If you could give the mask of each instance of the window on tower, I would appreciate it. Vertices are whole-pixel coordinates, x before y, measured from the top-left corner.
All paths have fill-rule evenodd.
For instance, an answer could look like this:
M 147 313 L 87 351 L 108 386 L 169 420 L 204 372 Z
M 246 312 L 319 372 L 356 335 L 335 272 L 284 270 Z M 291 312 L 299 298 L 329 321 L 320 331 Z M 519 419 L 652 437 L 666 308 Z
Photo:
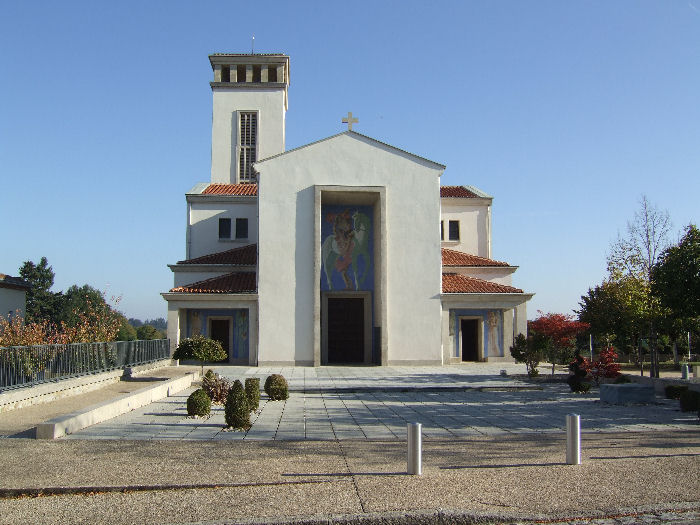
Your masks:
M 460 240 L 460 236 L 459 221 L 455 221 L 451 220 L 449 222 L 449 240 L 456 241 Z
M 255 176 L 253 172 L 252 165 L 256 161 L 257 147 L 257 118 L 258 114 L 255 112 L 241 112 L 238 138 L 239 142 L 239 183 L 248 183 L 255 182 Z

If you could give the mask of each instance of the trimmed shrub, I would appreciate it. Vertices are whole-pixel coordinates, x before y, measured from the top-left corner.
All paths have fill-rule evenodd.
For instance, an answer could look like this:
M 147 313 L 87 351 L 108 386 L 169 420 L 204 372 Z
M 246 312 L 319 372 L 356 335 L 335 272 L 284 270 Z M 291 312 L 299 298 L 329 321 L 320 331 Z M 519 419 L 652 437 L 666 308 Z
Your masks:
M 206 390 L 200 388 L 194 391 L 187 399 L 187 412 L 189 416 L 206 416 L 210 414 L 211 408 L 211 400 L 205 391 Z
M 680 396 L 680 405 L 681 411 L 685 412 L 696 411 L 700 411 L 700 392 L 691 390 L 687 390 L 682 392 Z
M 227 425 L 232 428 L 247 430 L 251 427 L 250 418 L 250 412 L 243 385 L 239 380 L 235 380 L 231 388 L 230 388 L 226 399 L 225 408 L 225 420 Z
M 249 408 L 252 412 L 259 408 L 260 392 L 260 378 L 245 378 L 245 392 Z
M 688 386 L 684 385 L 677 385 L 669 384 L 671 385 L 666 385 L 665 390 L 665 397 L 668 399 L 680 399 L 682 393 L 688 390 Z
M 270 399 L 271 400 L 285 400 L 289 398 L 288 389 L 288 384 L 285 378 L 279 374 L 272 374 L 265 379 L 264 390 Z
M 226 352 L 219 341 L 212 340 L 200 335 L 196 335 L 191 338 L 182 339 L 173 355 L 173 359 L 178 359 L 183 360 L 188 359 L 192 359 L 200 361 L 203 371 L 203 366 L 204 362 L 213 362 L 226 360 L 228 356 Z
M 224 404 L 226 400 L 230 387 L 230 383 L 227 379 L 215 374 L 210 370 L 209 370 L 202 380 L 202 387 L 207 393 L 214 404 Z M 209 372 L 212 372 L 210 376 Z
M 587 360 L 577 353 L 573 361 L 569 365 L 569 369 L 571 373 L 567 379 L 567 383 L 568 383 L 572 392 L 579 393 L 587 393 L 590 389 L 591 384 L 584 381 L 587 374 L 587 370 L 588 364 Z

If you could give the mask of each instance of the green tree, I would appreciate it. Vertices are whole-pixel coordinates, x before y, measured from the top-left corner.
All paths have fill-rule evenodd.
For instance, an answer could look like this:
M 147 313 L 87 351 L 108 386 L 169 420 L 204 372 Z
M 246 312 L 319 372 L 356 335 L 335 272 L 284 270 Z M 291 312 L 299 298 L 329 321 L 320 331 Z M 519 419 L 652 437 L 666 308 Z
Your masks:
M 633 220 L 627 223 L 627 234 L 623 236 L 618 235 L 617 241 L 612 245 L 608 260 L 608 269 L 611 280 L 619 280 L 626 277 L 633 277 L 644 284 L 643 288 L 645 295 L 643 313 L 649 340 L 651 363 L 650 375 L 658 378 L 658 352 L 656 346 L 657 326 L 663 316 L 663 312 L 659 300 L 651 293 L 652 270 L 661 254 L 669 245 L 669 236 L 671 228 L 671 224 L 668 212 L 660 210 L 647 201 L 646 195 L 641 197 L 639 209 L 635 214 Z
M 20 276 L 30 284 L 30 288 L 27 293 L 26 298 L 26 304 L 25 317 L 28 322 L 35 322 L 46 321 L 54 323 L 58 322 L 58 313 L 61 309 L 62 298 L 61 293 L 57 294 L 50 291 L 54 283 L 54 279 L 55 275 L 51 266 L 49 266 L 46 257 L 42 257 L 37 265 L 31 261 L 25 261 L 19 269 Z
M 686 227 L 684 235 L 678 244 L 665 250 L 652 270 L 652 291 L 659 299 L 662 306 L 666 308 L 667 314 L 664 319 L 665 330 L 673 341 L 674 361 L 678 361 L 677 343 L 679 339 L 686 341 L 682 336 L 689 332 L 696 334 L 700 329 L 700 231 L 693 223 Z
M 137 332 L 124 316 L 121 316 L 119 329 L 116 335 L 116 341 L 131 341 L 137 339 Z
M 589 324 L 591 332 L 596 340 L 615 344 L 618 348 L 630 353 L 636 348 L 641 334 L 646 327 L 646 315 L 645 310 L 647 298 L 646 284 L 643 280 L 633 276 L 620 276 L 617 280 L 610 279 L 595 287 L 588 290 L 588 294 L 581 297 L 580 308 L 577 312 L 580 320 Z
M 691 224 L 686 229 L 685 235 L 677 245 L 668 248 L 661 255 L 657 263 L 652 269 L 652 291 L 659 297 L 661 304 L 671 309 L 675 318 L 700 318 L 700 232 L 695 225 Z
M 546 337 L 539 334 L 530 334 L 527 338 L 524 334 L 519 334 L 514 341 L 514 345 L 510 347 L 511 354 L 516 361 L 522 363 L 526 363 L 526 370 L 529 377 L 537 376 L 539 372 L 537 368 L 540 362 L 544 357 L 544 353 L 548 342 Z
M 139 340 L 146 340 L 163 339 L 164 337 L 163 333 L 158 330 L 154 327 L 150 325 L 146 324 L 141 326 L 136 329 L 136 335 Z

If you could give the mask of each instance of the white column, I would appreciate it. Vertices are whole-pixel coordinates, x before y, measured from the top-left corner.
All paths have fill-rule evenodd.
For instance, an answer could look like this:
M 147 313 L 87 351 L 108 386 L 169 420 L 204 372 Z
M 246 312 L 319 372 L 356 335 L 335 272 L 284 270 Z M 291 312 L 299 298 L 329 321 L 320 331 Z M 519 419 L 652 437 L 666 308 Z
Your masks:
M 246 75 L 245 82 L 250 83 L 252 82 L 253 78 L 253 66 L 251 65 L 246 65 Z
M 222 66 L 219 64 L 215 64 L 214 69 L 214 82 L 221 82 L 221 76 Z
M 261 67 L 261 82 L 265 83 L 268 82 L 268 70 L 270 66 L 265 65 Z
M 233 83 L 237 82 L 237 65 L 234 64 L 229 66 L 230 70 L 230 82 Z

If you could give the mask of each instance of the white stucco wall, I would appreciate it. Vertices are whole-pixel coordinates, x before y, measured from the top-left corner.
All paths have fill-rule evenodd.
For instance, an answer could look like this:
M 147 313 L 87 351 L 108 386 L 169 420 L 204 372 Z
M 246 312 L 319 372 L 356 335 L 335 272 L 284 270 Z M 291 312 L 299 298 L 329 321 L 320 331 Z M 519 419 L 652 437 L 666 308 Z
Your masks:
M 12 288 L 8 288 L 0 287 L 0 315 L 6 317 L 10 314 L 14 315 L 19 309 L 20 315 L 24 315 L 26 303 L 26 291 Z
M 387 363 L 441 363 L 440 304 L 441 273 L 440 244 L 434 227 L 439 218 L 439 177 L 443 167 L 399 152 L 358 135 L 346 133 L 257 164 L 259 175 L 259 358 L 261 363 L 275 362 L 312 364 L 314 359 L 315 295 L 317 289 L 314 252 L 315 185 L 335 185 L 385 188 L 386 235 L 386 261 L 389 274 L 382 277 L 387 299 L 387 319 L 382 328 L 387 338 Z
M 281 153 L 285 150 L 285 88 L 233 88 L 215 87 L 213 91 L 212 146 L 211 183 L 237 183 L 237 155 L 236 151 L 238 127 L 238 111 L 247 112 L 258 111 L 258 144 L 257 159 L 261 159 Z
M 198 201 L 190 203 L 188 223 L 189 233 L 189 246 L 185 258 L 190 259 L 243 246 L 257 242 L 258 230 L 257 205 L 253 199 L 246 203 L 224 202 L 217 201 L 215 197 L 210 198 L 214 202 L 201 202 L 206 196 L 198 197 Z M 231 218 L 231 236 L 235 238 L 235 228 L 236 218 L 248 218 L 248 238 L 241 240 L 233 238 L 229 240 L 219 240 L 218 235 L 219 218 Z
M 442 243 L 442 247 L 448 248 L 483 257 L 490 258 L 490 208 L 489 201 L 485 199 L 469 199 L 441 198 L 441 219 L 444 223 L 444 239 Z M 449 220 L 458 220 L 460 224 L 460 241 L 449 241 Z

